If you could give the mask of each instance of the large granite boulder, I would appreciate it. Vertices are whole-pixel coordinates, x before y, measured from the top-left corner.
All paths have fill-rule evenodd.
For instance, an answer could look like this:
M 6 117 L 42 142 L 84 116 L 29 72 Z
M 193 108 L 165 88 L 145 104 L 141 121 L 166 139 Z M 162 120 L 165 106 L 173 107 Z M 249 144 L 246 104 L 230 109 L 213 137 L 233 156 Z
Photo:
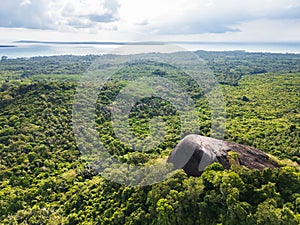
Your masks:
M 214 162 L 218 162 L 222 164 L 225 169 L 230 169 L 232 163 L 232 159 L 228 156 L 234 155 L 233 159 L 235 164 L 239 166 L 245 166 L 251 169 L 257 169 L 261 170 L 265 168 L 274 168 L 278 166 L 275 162 L 269 160 L 269 158 L 267 154 L 257 149 L 239 144 L 234 143 L 197 135 L 192 134 L 187 136 L 183 139 L 180 142 L 175 148 L 170 155 L 167 162 L 172 163 L 176 169 L 182 169 L 190 176 L 200 176 L 204 169 L 209 165 Z

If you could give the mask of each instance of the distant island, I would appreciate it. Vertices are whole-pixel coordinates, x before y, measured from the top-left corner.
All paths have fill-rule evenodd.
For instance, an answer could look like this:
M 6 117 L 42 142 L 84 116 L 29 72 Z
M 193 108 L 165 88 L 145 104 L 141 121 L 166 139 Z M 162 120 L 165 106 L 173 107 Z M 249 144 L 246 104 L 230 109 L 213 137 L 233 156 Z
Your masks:
M 18 46 L 12 45 L 0 45 L 0 48 L 7 48 L 16 47 Z
M 81 44 L 94 45 L 155 45 L 176 44 L 203 44 L 212 45 L 216 44 L 227 45 L 233 45 L 231 44 L 238 45 L 274 45 L 278 44 L 291 45 L 299 45 L 300 43 L 300 42 L 227 42 L 225 41 L 221 42 L 199 41 L 170 41 L 166 42 L 158 41 L 136 41 L 138 42 L 132 41 L 131 42 L 125 41 L 118 42 L 112 41 L 48 41 L 28 40 L 19 40 L 13 42 L 15 43 L 32 44 L 71 44 L 71 45 L 75 44 L 83 45 Z
M 13 42 L 15 43 L 32 44 L 48 44 L 67 45 L 162 45 L 167 43 L 159 42 L 152 42 L 148 41 L 142 42 L 105 42 L 91 41 L 77 42 L 59 41 L 44 41 L 26 40 L 22 40 L 18 41 Z

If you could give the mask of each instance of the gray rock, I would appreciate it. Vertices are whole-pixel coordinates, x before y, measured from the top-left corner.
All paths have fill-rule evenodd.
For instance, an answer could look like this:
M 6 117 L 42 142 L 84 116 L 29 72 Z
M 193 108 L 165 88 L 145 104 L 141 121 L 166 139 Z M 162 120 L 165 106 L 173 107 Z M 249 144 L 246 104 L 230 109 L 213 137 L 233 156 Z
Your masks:
M 270 168 L 274 168 L 278 166 L 275 162 L 270 161 L 268 155 L 261 151 L 254 148 L 242 145 L 203 136 L 191 134 L 182 139 L 172 152 L 168 158 L 167 162 L 172 163 L 176 169 L 182 169 L 190 176 L 200 176 L 201 174 L 207 166 L 214 162 L 218 162 L 222 164 L 225 169 L 230 169 L 231 165 L 229 158 L 230 152 L 235 152 L 238 157 L 236 158 L 234 163 L 239 166 L 245 166 L 251 169 L 261 169 L 269 167 Z

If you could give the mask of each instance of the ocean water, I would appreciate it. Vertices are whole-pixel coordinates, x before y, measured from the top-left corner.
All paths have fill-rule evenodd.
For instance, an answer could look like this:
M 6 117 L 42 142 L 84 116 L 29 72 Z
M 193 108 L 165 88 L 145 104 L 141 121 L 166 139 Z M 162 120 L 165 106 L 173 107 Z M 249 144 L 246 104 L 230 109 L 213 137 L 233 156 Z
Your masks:
M 25 57 L 27 58 L 37 56 L 69 55 L 86 55 L 90 54 L 94 55 L 98 55 L 110 53 L 122 46 L 120 45 L 89 44 L 18 44 L 14 47 L 0 47 L 0 56 L 6 56 L 9 58 L 14 58 Z M 182 42 L 174 44 L 184 49 L 191 51 L 201 50 L 210 51 L 231 51 L 240 50 L 248 52 L 259 52 L 282 53 L 293 53 L 300 54 L 300 43 L 200 43 L 194 42 L 192 43 Z M 151 50 L 151 45 L 147 48 Z M 154 51 L 156 51 L 155 47 L 153 47 Z
M 64 55 L 90 55 L 88 54 L 97 55 L 109 53 L 112 49 L 118 46 L 106 45 L 78 45 L 44 44 L 21 44 L 14 47 L 0 47 L 0 56 L 6 56 L 9 58 L 17 58 L 26 57 L 26 58 L 38 56 L 43 56 Z

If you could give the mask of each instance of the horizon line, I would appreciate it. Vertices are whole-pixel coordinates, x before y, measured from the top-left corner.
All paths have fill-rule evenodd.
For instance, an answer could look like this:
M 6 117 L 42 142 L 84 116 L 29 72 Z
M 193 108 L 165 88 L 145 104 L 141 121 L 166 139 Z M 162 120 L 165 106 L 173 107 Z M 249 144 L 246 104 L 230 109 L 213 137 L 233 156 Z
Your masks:
M 300 41 L 269 41 L 271 42 L 265 41 L 127 41 L 129 42 L 123 41 L 50 41 L 28 40 L 19 40 L 17 41 L 13 41 L 13 43 L 28 44 L 52 44 L 73 45 L 157 45 L 178 44 L 251 44 L 300 44 Z

